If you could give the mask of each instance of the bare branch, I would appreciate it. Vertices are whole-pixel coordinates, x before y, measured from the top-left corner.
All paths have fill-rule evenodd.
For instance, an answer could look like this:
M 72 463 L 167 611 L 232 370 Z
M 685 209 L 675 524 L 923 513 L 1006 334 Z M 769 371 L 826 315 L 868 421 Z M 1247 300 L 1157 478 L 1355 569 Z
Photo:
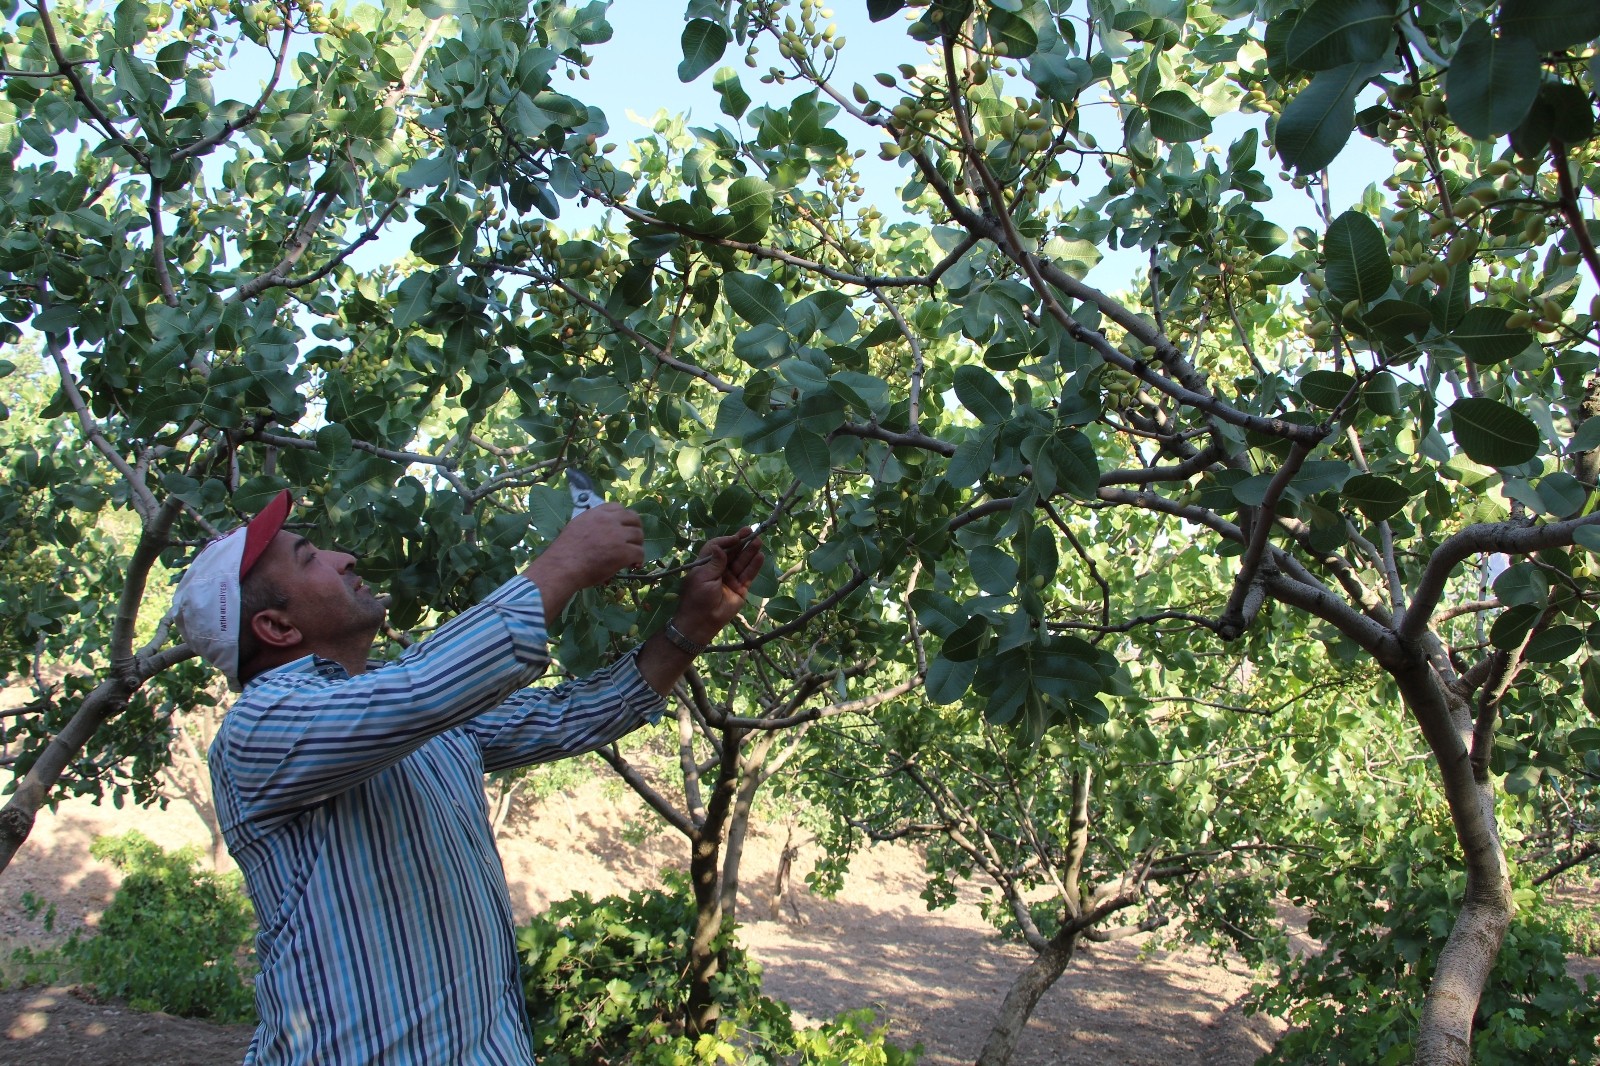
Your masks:
M 1448 537 L 1434 550 L 1413 592 L 1410 605 L 1397 622 L 1396 632 L 1403 641 L 1416 641 L 1429 625 L 1433 611 L 1442 596 L 1449 577 L 1457 565 L 1470 556 L 1481 553 L 1496 552 L 1512 555 L 1524 555 L 1548 548 L 1571 545 L 1576 530 L 1583 526 L 1600 524 L 1600 513 L 1573 519 L 1541 525 L 1507 522 L 1474 524 Z
M 149 167 L 149 156 L 121 134 L 78 75 L 77 68 L 87 63 L 69 61 L 65 56 L 45 0 L 36 0 L 34 6 L 40 17 L 40 23 L 50 51 L 57 64 L 57 73 L 69 82 L 76 98 L 83 106 L 102 133 L 135 160 L 140 167 Z
M 1300 468 L 1314 445 L 1296 441 L 1288 456 L 1269 484 L 1261 504 L 1257 509 L 1251 534 L 1228 601 L 1219 619 L 1217 633 L 1224 641 L 1239 637 L 1252 621 L 1262 602 L 1260 595 L 1251 596 L 1252 589 L 1257 587 L 1259 572 L 1272 527 L 1277 505 L 1289 483 Z M 1253 603 L 1255 610 L 1246 610 Z
M 164 193 L 163 183 L 160 179 L 152 178 L 150 183 L 149 214 L 152 235 L 151 254 L 164 302 L 170 307 L 177 307 L 180 301 L 175 291 L 166 257 L 166 241 L 161 212 L 161 204 Z
M 290 50 L 289 46 L 293 29 L 292 20 L 285 19 L 283 25 L 272 71 L 262 92 L 255 102 L 240 115 L 226 123 L 216 133 L 177 150 L 172 153 L 172 160 L 176 162 L 192 156 L 204 155 L 227 140 L 239 130 L 254 123 L 260 116 L 276 88 Z
M 161 506 L 142 478 L 127 461 L 111 444 L 103 429 L 93 416 L 85 399 L 78 387 L 61 346 L 61 335 L 48 333 L 44 336 L 47 350 L 58 371 L 63 392 L 77 416 L 81 427 L 91 443 L 122 476 L 129 489 L 131 501 L 142 519 L 147 523 L 154 522 Z M 42 308 L 47 310 L 50 305 L 47 295 L 41 293 L 40 302 Z
M 635 330 L 599 303 L 591 299 L 557 276 L 522 266 L 498 263 L 492 260 L 482 260 L 474 263 L 528 278 L 560 290 L 604 320 L 614 329 L 639 345 L 661 364 L 696 378 L 725 394 L 736 391 L 735 386 L 700 368 L 673 356 L 660 346 Z
M 309 248 L 316 233 L 323 225 L 337 198 L 336 193 L 328 192 L 319 196 L 286 243 L 285 253 L 278 263 L 265 272 L 240 285 L 228 298 L 229 303 L 245 302 L 272 288 L 282 286 L 292 270 Z
M 294 277 L 285 277 L 278 283 L 278 287 L 293 289 L 320 281 L 331 273 L 357 250 L 377 237 L 378 233 L 394 213 L 406 200 L 396 199 L 386 206 L 376 219 L 353 241 L 332 257 L 319 269 L 310 273 Z
M 1535 877 L 1531 883 L 1535 886 L 1540 886 L 1554 879 L 1570 869 L 1583 864 L 1600 855 L 1600 843 L 1590 843 L 1571 856 Z
M 675 808 L 648 783 L 633 765 L 620 755 L 614 743 L 595 750 L 643 800 L 666 821 L 686 837 L 693 838 L 694 828 L 687 817 Z

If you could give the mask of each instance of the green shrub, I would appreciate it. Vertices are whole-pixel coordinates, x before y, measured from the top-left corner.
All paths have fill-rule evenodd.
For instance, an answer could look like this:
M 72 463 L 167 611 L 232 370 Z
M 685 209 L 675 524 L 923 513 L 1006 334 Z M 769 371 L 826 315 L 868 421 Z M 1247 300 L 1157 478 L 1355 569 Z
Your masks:
M 250 943 L 255 919 L 237 874 L 220 875 L 201 869 L 196 849 L 167 852 L 135 830 L 121 835 L 96 839 L 90 851 L 97 858 L 111 862 L 124 872 L 122 884 L 102 917 L 96 936 L 75 935 L 59 950 L 63 959 L 74 968 L 79 978 L 105 995 L 125 999 L 132 1007 L 224 1022 L 255 1022 L 256 1016 L 250 977 Z
M 1460 906 L 1462 875 L 1418 866 L 1389 883 L 1384 890 L 1345 895 L 1331 893 L 1314 903 L 1308 932 L 1323 943 L 1322 952 L 1294 960 L 1285 967 L 1276 986 L 1257 988 L 1252 1008 L 1280 1015 L 1295 1026 L 1261 1062 L 1262 1066 L 1313 1063 L 1369 1063 L 1380 1066 L 1410 1062 L 1425 991 L 1433 979 L 1432 969 Z M 1591 976 L 1580 986 L 1565 971 L 1572 942 L 1554 913 L 1529 889 L 1517 891 L 1517 910 L 1482 996 L 1474 1025 L 1472 1056 L 1477 1066 L 1514 1066 L 1521 1063 L 1578 1064 L 1600 1062 L 1600 1013 L 1594 1009 L 1600 987 Z
M 760 970 L 734 943 L 729 929 L 718 941 L 721 965 L 712 992 L 720 1011 L 718 1029 L 693 1040 L 684 1033 L 683 1020 L 689 996 L 688 959 L 695 910 L 685 879 L 668 875 L 668 891 L 653 890 L 595 899 L 581 893 L 557 903 L 518 932 L 518 945 L 524 961 L 524 987 L 536 1058 L 545 1066 L 688 1066 L 718 1062 L 810 1066 L 912 1066 L 921 1050 L 906 1051 L 887 1043 L 869 1011 L 848 1013 L 817 1030 L 795 1031 L 787 1005 L 760 994 Z

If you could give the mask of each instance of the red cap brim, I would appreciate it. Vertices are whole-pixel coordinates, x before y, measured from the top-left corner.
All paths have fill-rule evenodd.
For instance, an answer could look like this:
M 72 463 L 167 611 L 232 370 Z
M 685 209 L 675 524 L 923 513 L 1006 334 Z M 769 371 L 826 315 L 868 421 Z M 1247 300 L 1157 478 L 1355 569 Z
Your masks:
M 292 501 L 290 491 L 285 488 L 248 523 L 244 549 L 240 564 L 239 576 L 241 580 L 249 573 L 282 528 L 291 510 Z

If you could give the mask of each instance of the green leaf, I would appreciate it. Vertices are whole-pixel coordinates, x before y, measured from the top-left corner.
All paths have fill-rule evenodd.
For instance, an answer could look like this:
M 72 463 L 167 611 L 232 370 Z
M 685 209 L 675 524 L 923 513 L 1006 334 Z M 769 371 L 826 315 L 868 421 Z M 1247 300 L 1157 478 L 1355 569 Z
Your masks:
M 1259 507 L 1265 502 L 1267 494 L 1275 475 L 1270 471 L 1249 476 L 1232 485 L 1231 490 L 1234 497 L 1238 502 L 1248 507 Z
M 981 367 L 970 365 L 964 365 L 957 368 L 954 374 L 954 390 L 958 399 L 965 408 L 986 425 L 1002 422 L 1011 416 L 1014 403 L 1010 394 L 993 375 Z
M 1359 474 L 1352 477 L 1346 482 L 1341 495 L 1371 521 L 1384 521 L 1398 514 L 1410 499 L 1407 491 L 1399 482 L 1382 475 Z
M 978 666 L 977 661 L 954 662 L 941 655 L 937 655 L 929 661 L 925 682 L 928 698 L 936 705 L 948 705 L 961 699 L 970 688 Z
M 1440 286 L 1432 302 L 1431 312 L 1435 326 L 1442 332 L 1453 329 L 1466 314 L 1472 283 L 1472 260 L 1465 260 L 1450 269 L 1449 277 L 1445 284 Z
M 937 636 L 947 639 L 971 618 L 971 613 L 951 597 L 929 589 L 917 589 L 910 594 L 909 601 L 918 623 Z
M 1018 567 L 1016 559 L 1004 550 L 991 545 L 979 545 L 968 552 L 968 565 L 974 581 L 982 591 L 991 595 L 1002 595 L 1010 592 L 1016 586 Z
M 1574 530 L 1574 543 L 1589 551 L 1594 552 L 1600 552 L 1600 525 L 1587 524 L 1580 526 Z
M 736 224 L 736 229 L 730 236 L 736 240 L 753 242 L 765 235 L 770 225 L 774 199 L 774 188 L 760 177 L 747 176 L 733 182 L 728 191 L 728 209 Z
M 1541 609 L 1548 601 L 1549 579 L 1534 563 L 1520 562 L 1509 567 L 1496 577 L 1493 587 L 1496 597 L 1506 606 L 1528 606 Z
M 1600 728 L 1590 727 L 1580 727 L 1572 730 L 1568 735 L 1567 740 L 1569 749 L 1575 753 L 1581 753 L 1600 750 Z
M 692 81 L 720 60 L 728 43 L 728 33 L 718 24 L 706 19 L 693 19 L 686 25 L 681 38 L 683 59 L 676 69 L 681 82 L 687 83 Z
M 905 6 L 906 0 L 867 0 L 867 8 L 869 19 L 873 22 L 880 22 L 894 15 Z
M 1027 76 L 1036 85 L 1043 96 L 1060 103 L 1072 103 L 1085 88 L 1097 79 L 1089 63 L 1081 58 L 1064 56 L 1053 52 L 1040 52 L 1033 56 L 1028 65 Z
M 1584 642 L 1583 632 L 1574 625 L 1563 624 L 1549 627 L 1536 635 L 1529 642 L 1523 657 L 1529 662 L 1544 663 L 1553 663 L 1562 661 L 1578 651 Z
M 322 456 L 331 462 L 342 461 L 352 453 L 352 436 L 344 426 L 334 423 L 321 427 L 316 434 L 317 449 Z
M 1211 118 L 1182 90 L 1170 89 L 1157 93 L 1149 102 L 1147 106 L 1150 116 L 1150 131 L 1156 138 L 1168 142 L 1182 142 L 1198 140 L 1210 134 L 1212 127 Z
M 1556 52 L 1600 37 L 1600 6 L 1590 0 L 1501 0 L 1498 16 L 1498 24 L 1503 36 L 1525 37 L 1541 52 Z
M 1302 88 L 1285 107 L 1274 129 L 1273 141 L 1284 162 L 1301 174 L 1319 172 L 1336 158 L 1347 142 L 1355 124 L 1354 102 L 1357 94 L 1382 68 L 1379 64 L 1353 63 L 1317 73 L 1306 87 Z
M 972 434 L 958 446 L 945 471 L 945 476 L 951 485 L 958 488 L 967 488 L 988 472 L 995 459 L 999 425 L 988 425 Z
M 1303 496 L 1311 496 L 1327 491 L 1338 491 L 1354 476 L 1355 470 L 1349 463 L 1339 460 L 1307 460 L 1292 479 L 1291 487 Z
M 1008 58 L 1017 59 L 1029 57 L 1037 51 L 1039 44 L 1038 36 L 1032 25 L 1023 18 L 995 6 L 989 10 L 986 16 L 987 29 L 991 42 L 1005 45 L 1004 53 Z
M 1454 437 L 1467 456 L 1476 462 L 1493 467 L 1515 466 L 1533 459 L 1538 453 L 1541 439 L 1537 426 L 1525 415 L 1501 402 L 1485 398 L 1469 397 L 1455 402 L 1449 409 Z
M 1362 303 L 1370 303 L 1384 293 L 1392 283 L 1392 266 L 1388 252 L 1388 244 L 1378 226 L 1367 216 L 1353 210 L 1341 214 L 1329 227 L 1324 239 L 1325 277 L 1329 291 L 1342 301 L 1356 300 Z
M 1100 474 L 1098 460 L 1092 443 L 1086 435 L 1075 429 L 1067 428 L 1047 437 L 1040 446 L 1034 458 L 1035 480 L 1041 483 L 1041 493 L 1047 497 L 1057 490 L 1064 491 L 1077 499 L 1092 500 L 1097 496 Z M 1047 491 L 1045 481 L 1054 486 Z
M 419 161 L 400 174 L 398 181 L 400 187 L 406 189 L 420 189 L 441 184 L 451 177 L 457 164 L 456 158 L 449 154 L 441 154 Z
M 1053 649 L 1034 653 L 1030 662 L 1032 679 L 1035 686 L 1042 691 L 1056 696 L 1085 698 L 1101 689 L 1102 682 L 1093 660 L 1066 650 Z
M 1098 246 L 1091 241 L 1083 239 L 1069 239 L 1057 236 L 1047 241 L 1042 252 L 1075 279 L 1083 280 L 1091 269 L 1100 262 L 1103 256 Z
M 831 459 L 827 442 L 818 434 L 803 428 L 795 428 L 785 448 L 785 459 L 797 479 L 809 488 L 820 489 L 825 485 L 831 472 Z
M 1582 699 L 1586 709 L 1592 714 L 1600 716 L 1600 659 L 1591 656 L 1584 659 L 1579 669 L 1582 686 Z
M 736 119 L 742 117 L 752 100 L 744 89 L 736 71 L 731 67 L 725 66 L 718 69 L 713 78 L 713 87 L 721 99 L 721 110 L 726 114 Z
M 1496 618 L 1490 629 L 1490 642 L 1495 648 L 1505 651 L 1512 651 L 1520 647 L 1531 627 L 1542 612 L 1542 608 L 1533 604 L 1523 603 L 1510 606 Z
M 1541 776 L 1541 768 L 1530 764 L 1525 764 L 1517 767 L 1505 776 L 1504 783 L 1504 790 L 1511 795 L 1525 795 L 1535 789 Z
M 750 492 L 736 484 L 721 490 L 713 501 L 711 508 L 712 529 L 728 533 L 736 531 L 747 523 L 755 503 L 754 498 Z
M 956 662 L 971 662 L 979 657 L 988 641 L 991 624 L 981 615 L 976 615 L 971 617 L 945 640 L 942 652 L 944 657 Z
M 781 329 L 785 323 L 785 306 L 781 290 L 773 283 L 762 276 L 739 272 L 731 272 L 722 276 L 723 288 L 729 305 L 740 318 L 753 326 L 769 325 Z
M 1538 94 L 1541 70 L 1538 47 L 1527 36 L 1496 36 L 1484 20 L 1468 25 L 1445 78 L 1445 93 L 1449 114 L 1462 131 L 1475 138 L 1489 140 L 1512 131 L 1523 121 Z
M 1313 370 L 1305 375 L 1300 382 L 1300 392 L 1307 402 L 1317 407 L 1332 410 L 1345 400 L 1355 385 L 1355 378 L 1349 374 L 1326 370 Z
M 1500 362 L 1524 351 L 1533 340 L 1532 332 L 1507 326 L 1512 312 L 1504 308 L 1478 305 L 1469 309 L 1449 335 L 1468 357 L 1480 364 L 1488 365 Z
M 1265 256 L 1282 246 L 1288 239 L 1288 235 L 1280 226 L 1266 219 L 1261 219 L 1252 223 L 1242 234 L 1243 240 L 1250 249 L 1260 255 Z
M 1567 454 L 1571 455 L 1600 448 L 1600 417 L 1589 416 L 1580 426 L 1567 445 Z
M 445 222 L 424 228 L 411 242 L 411 250 L 427 263 L 438 266 L 447 265 L 455 259 L 459 251 L 462 235 L 460 231 Z
M 431 308 L 435 292 L 435 277 L 431 271 L 416 271 L 407 277 L 397 289 L 395 306 L 393 314 L 393 324 L 396 329 L 407 329 L 421 320 Z
M 1397 379 L 1389 372 L 1381 372 L 1370 378 L 1364 389 L 1362 398 L 1369 410 L 1378 415 L 1392 417 L 1401 414 L 1403 410 L 1400 399 Z
M 1363 313 L 1362 320 L 1369 329 L 1390 338 L 1414 337 L 1424 333 L 1432 322 L 1432 317 L 1428 309 L 1422 305 L 1399 299 L 1385 299 Z
M 1285 42 L 1285 58 L 1290 65 L 1307 71 L 1322 71 L 1356 62 L 1372 62 L 1382 58 L 1390 51 L 1394 33 L 1395 3 L 1391 0 L 1318 0 L 1299 15 Z
M 1559 518 L 1568 518 L 1576 515 L 1583 509 L 1588 497 L 1588 489 L 1570 473 L 1558 470 L 1548 474 L 1540 480 L 1537 491 L 1546 511 Z

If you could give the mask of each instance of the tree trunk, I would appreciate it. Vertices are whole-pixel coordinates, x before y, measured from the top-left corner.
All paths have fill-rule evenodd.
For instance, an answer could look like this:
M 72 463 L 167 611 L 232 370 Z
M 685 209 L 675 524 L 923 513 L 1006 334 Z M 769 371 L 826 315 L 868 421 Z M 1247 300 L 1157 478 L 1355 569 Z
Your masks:
M 727 829 L 727 840 L 722 864 L 721 907 L 724 921 L 733 922 L 737 917 L 738 893 L 742 858 L 749 831 L 754 798 L 769 776 L 762 771 L 776 734 L 770 731 L 750 746 L 740 766 L 737 794 Z
M 721 1013 L 711 994 L 711 982 L 719 970 L 720 958 L 714 946 L 723 924 L 719 883 L 719 834 L 709 830 L 709 826 L 701 829 L 692 845 L 690 870 L 696 907 L 695 923 L 690 944 L 690 994 L 687 1023 L 690 1036 L 696 1036 L 715 1028 Z
M 739 778 L 739 762 L 742 736 L 739 730 L 725 729 L 717 780 L 702 823 L 692 833 L 690 872 L 696 908 L 695 924 L 690 945 L 690 996 L 687 1008 L 687 1029 L 691 1037 L 713 1030 L 720 1016 L 720 1011 L 711 994 L 711 981 L 720 969 L 721 957 L 716 945 L 724 923 L 721 886 L 721 849 Z
M 1466 871 L 1466 892 L 1462 907 L 1437 960 L 1433 980 L 1425 996 L 1413 1060 L 1419 1066 L 1465 1066 L 1470 1063 L 1473 1022 L 1485 984 L 1501 949 L 1513 912 L 1512 888 L 1496 819 L 1493 782 L 1487 773 L 1474 773 L 1469 750 L 1474 726 L 1470 705 L 1446 692 L 1422 656 L 1408 669 L 1392 670 L 1407 704 L 1420 725 L 1439 769 Z
M 1415 1062 L 1418 1066 L 1466 1066 L 1470 1063 L 1472 1030 L 1482 991 L 1499 955 L 1514 909 L 1511 883 L 1495 821 L 1492 783 L 1484 781 L 1477 788 L 1482 827 L 1488 831 L 1470 844 L 1464 835 L 1461 839 L 1466 860 L 1467 882 L 1463 904 L 1436 964 L 1434 976 L 1425 998 L 1416 1045 Z
M 135 680 L 114 676 L 104 681 L 86 696 L 69 722 L 48 744 L 25 776 L 18 782 L 14 793 L 0 813 L 0 874 L 5 870 L 31 832 L 38 811 L 48 800 L 51 791 L 64 771 L 102 725 L 125 708 L 130 697 L 150 676 L 194 655 L 185 644 L 143 659 L 137 669 L 139 675 Z
M 133 694 L 155 675 L 195 655 L 185 644 L 159 651 L 167 638 L 166 624 L 160 625 L 150 643 L 137 653 L 133 653 L 133 636 L 149 575 L 161 551 L 168 545 L 170 531 L 183 503 L 173 496 L 146 522 L 130 560 L 114 623 L 109 649 L 112 667 L 109 676 L 86 695 L 65 727 L 51 740 L 27 773 L 17 782 L 14 794 L 0 813 L 0 874 L 4 871 L 32 830 L 38 811 L 47 801 L 62 773 L 105 722 L 122 711 Z
M 1007 1066 L 1023 1030 L 1039 1000 L 1061 975 L 1073 957 L 1080 932 L 1076 924 L 1068 924 L 1057 934 L 1013 982 L 976 1062 L 976 1066 Z

